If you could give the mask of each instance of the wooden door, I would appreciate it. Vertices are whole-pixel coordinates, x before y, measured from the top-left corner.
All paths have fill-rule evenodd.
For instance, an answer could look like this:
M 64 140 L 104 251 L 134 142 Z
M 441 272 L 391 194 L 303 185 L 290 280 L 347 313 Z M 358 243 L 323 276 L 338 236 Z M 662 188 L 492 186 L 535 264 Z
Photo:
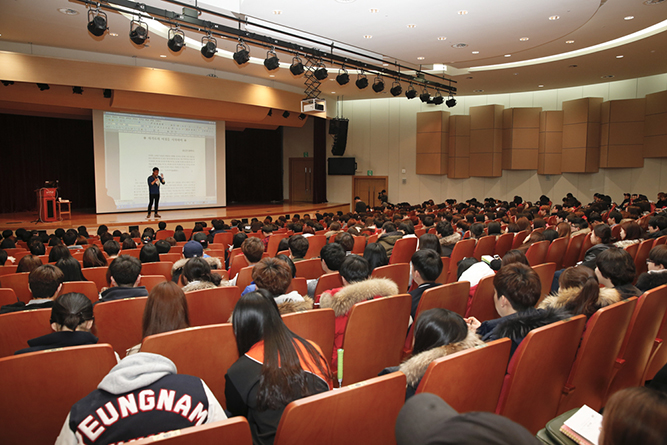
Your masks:
M 354 197 L 359 196 L 363 202 L 372 207 L 380 206 L 380 201 L 378 198 L 379 191 L 388 189 L 387 183 L 388 179 L 386 176 L 355 176 L 353 179 L 353 190 L 352 203 L 354 202 Z M 354 209 L 354 203 L 351 208 Z
M 312 203 L 313 199 L 313 158 L 289 158 L 290 197 L 290 202 L 307 202 Z

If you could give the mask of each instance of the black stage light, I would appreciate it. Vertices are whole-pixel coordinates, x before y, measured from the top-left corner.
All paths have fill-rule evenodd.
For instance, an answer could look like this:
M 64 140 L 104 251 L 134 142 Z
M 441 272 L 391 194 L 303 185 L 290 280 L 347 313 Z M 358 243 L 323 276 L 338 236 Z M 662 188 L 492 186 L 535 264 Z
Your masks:
M 392 83 L 392 87 L 390 89 L 390 93 L 395 97 L 399 96 L 402 92 L 402 88 L 401 84 L 397 81 L 395 81 Z
M 285 118 L 288 118 L 290 116 L 290 112 L 288 111 L 284 111 L 282 115 L 284 119 Z
M 272 109 L 269 109 L 267 116 L 270 117 L 272 116 Z
M 407 90 L 406 89 L 405 95 L 407 98 L 408 99 L 413 99 L 417 96 L 417 92 L 412 84 L 410 84 Z
M 83 88 L 78 86 L 73 86 L 72 89 L 73 94 L 77 94 L 82 95 L 83 93 Z
M 369 83 L 367 78 L 363 72 L 363 70 L 358 76 L 358 77 L 355 83 L 358 89 L 363 89 L 367 87 Z
M 293 58 L 292 63 L 290 67 L 290 72 L 295 76 L 299 76 L 303 74 L 305 70 L 303 64 L 302 60 L 300 59 L 298 55 Z
M 324 64 L 320 64 L 318 68 L 314 71 L 314 76 L 317 80 L 321 81 L 327 78 L 328 76 L 328 72 Z
M 343 67 L 342 69 L 342 73 L 339 69 L 339 73 L 336 78 L 337 83 L 342 86 L 348 84 L 350 79 L 348 73 Z
M 50 88 L 49 84 L 37 83 L 37 85 L 41 92 L 42 91 L 49 90 Z
M 303 113 L 300 113 L 298 117 L 299 120 L 303 120 L 306 119 L 307 115 Z
M 217 46 L 217 40 L 210 35 L 202 37 L 201 44 L 202 42 L 201 53 L 205 58 L 210 59 L 216 54 Z
M 429 101 L 430 99 L 430 94 L 425 87 L 422 92 L 419 96 L 420 100 L 425 103 Z
M 1 83 L 5 86 L 9 86 L 14 84 L 14 81 L 8 81 L 2 80 Z
M 276 53 L 275 54 L 274 50 L 268 50 L 266 58 L 264 62 L 264 65 L 270 72 L 279 68 L 279 60 Z
M 380 75 L 377 75 L 372 86 L 372 89 L 377 93 L 379 93 L 383 91 L 385 86 L 384 81 L 381 77 Z
M 171 27 L 168 32 L 168 42 L 167 44 L 169 49 L 174 52 L 177 53 L 182 50 L 185 46 L 185 37 L 184 32 L 176 27 Z
M 144 22 L 140 20 L 132 20 L 130 24 L 130 31 L 129 36 L 132 42 L 138 45 L 143 45 L 149 37 L 148 36 L 148 25 Z
M 112 90 L 110 89 L 104 89 L 103 92 L 103 97 L 106 98 L 111 98 L 112 94 Z
M 88 9 L 88 21 L 87 28 L 89 32 L 93 35 L 98 37 L 103 35 L 107 29 L 107 17 L 105 13 L 100 11 L 97 9 Z
M 451 95 L 450 98 L 444 103 L 448 106 L 447 107 L 451 108 L 455 106 L 457 102 L 456 101 Z
M 236 47 L 236 51 L 233 55 L 234 61 L 239 65 L 243 65 L 249 62 L 250 58 L 250 53 L 248 47 L 240 40 Z
M 436 96 L 432 99 L 432 103 L 436 105 L 442 105 L 444 101 L 444 99 L 439 90 L 436 90 Z

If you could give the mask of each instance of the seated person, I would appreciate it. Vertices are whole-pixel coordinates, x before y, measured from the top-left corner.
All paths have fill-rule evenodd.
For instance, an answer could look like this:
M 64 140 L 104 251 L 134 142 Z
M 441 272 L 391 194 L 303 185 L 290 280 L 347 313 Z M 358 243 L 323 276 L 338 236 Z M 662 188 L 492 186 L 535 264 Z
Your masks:
M 160 262 L 159 254 L 156 246 L 152 243 L 148 243 L 143 245 L 141 249 L 139 258 L 141 263 L 145 263 Z
M 85 295 L 78 293 L 67 293 L 56 298 L 52 307 L 50 322 L 53 333 L 32 339 L 27 342 L 29 347 L 15 352 L 16 355 L 26 353 L 65 347 L 96 344 L 99 339 L 90 333 L 94 322 L 92 302 Z
M 45 264 L 33 270 L 29 275 L 29 288 L 32 294 L 32 298 L 27 304 L 21 301 L 7 305 L 0 307 L 0 314 L 27 310 L 51 308 L 61 289 L 64 277 L 63 272 L 55 266 L 50 264 Z
M 294 235 L 289 238 L 288 245 L 289 245 L 290 257 L 293 262 L 303 261 L 309 247 L 309 243 L 306 237 L 302 235 Z
M 371 273 L 375 268 L 385 266 L 389 264 L 389 259 L 387 255 L 386 251 L 382 245 L 376 242 L 367 244 L 363 252 L 363 256 L 369 263 Z
M 617 392 L 610 397 L 605 407 L 602 422 L 602 427 L 598 441 L 599 445 L 636 444 L 659 444 L 664 443 L 667 436 L 667 394 L 647 387 L 630 387 Z
M 17 266 L 16 273 L 21 273 L 30 272 L 42 265 L 42 261 L 39 256 L 30 254 L 22 257 L 19 261 Z
M 444 220 L 436 223 L 436 235 L 438 236 L 442 251 L 442 256 L 450 257 L 454 247 L 456 243 L 462 239 L 461 234 L 454 230 L 453 226 L 448 221 Z
M 333 289 L 323 293 L 320 299 L 320 308 L 333 308 L 336 317 L 333 355 L 332 360 L 332 369 L 337 369 L 337 350 L 343 346 L 344 334 L 350 311 L 355 304 L 360 302 L 399 294 L 398 286 L 391 280 L 384 278 L 370 278 L 370 267 L 367 260 L 357 255 L 349 255 L 343 262 L 339 271 L 344 287 Z
M 461 316 L 449 310 L 441 308 L 434 308 L 421 313 L 416 323 L 413 351 L 410 358 L 397 367 L 387 368 L 379 374 L 381 375 L 396 371 L 404 372 L 407 380 L 406 400 L 414 395 L 430 363 L 439 358 L 470 348 L 485 344 L 478 336 L 467 328 L 467 324 Z
M 412 296 L 411 315 L 414 321 L 416 313 L 423 291 L 440 285 L 444 283 L 435 283 L 442 272 L 443 268 L 442 260 L 436 251 L 429 249 L 416 250 L 411 259 L 412 271 L 412 278 L 418 287 L 408 293 Z
M 204 258 L 208 263 L 211 269 L 222 269 L 222 262 L 217 258 L 204 255 L 204 249 L 201 243 L 190 240 L 183 246 L 182 253 L 183 258 L 175 262 L 172 267 L 172 282 L 178 283 L 184 267 L 187 262 L 192 258 Z
M 225 393 L 227 410 L 233 416 L 242 416 L 247 417 L 255 444 L 272 444 L 281 416 L 285 408 L 291 401 L 333 389 L 333 378 L 320 349 L 316 344 L 298 336 L 287 328 L 281 318 L 274 298 L 265 290 L 261 289 L 241 297 L 235 308 L 232 321 L 238 352 L 240 358 L 229 368 L 225 377 Z
M 593 245 L 585 252 L 585 257 L 581 265 L 588 267 L 591 269 L 595 269 L 596 259 L 600 253 L 612 246 L 613 239 L 610 227 L 605 224 L 598 224 L 593 230 L 590 236 L 590 240 Z
M 342 232 L 335 236 L 334 242 L 341 245 L 345 249 L 346 255 L 350 255 L 354 247 L 354 237 L 350 233 Z
M 382 226 L 382 233 L 376 242 L 385 248 L 388 257 L 390 257 L 393 250 L 395 244 L 398 240 L 403 238 L 403 232 L 397 230 L 396 225 L 391 222 L 385 222 Z
M 117 257 L 121 247 L 119 242 L 115 240 L 107 240 L 103 245 L 103 249 L 107 254 L 109 257 L 109 259 L 113 259 Z
M 107 271 L 107 279 L 111 286 L 103 290 L 100 295 L 100 300 L 96 303 L 118 300 L 126 298 L 141 297 L 148 296 L 148 292 L 144 286 L 139 286 L 141 269 L 141 262 L 137 258 L 126 255 L 121 255 L 112 261 Z
M 59 259 L 56 263 L 56 266 L 64 273 L 63 282 L 82 281 L 88 281 L 82 273 L 81 266 L 78 260 L 71 256 L 70 256 Z
M 308 310 L 313 308 L 313 300 L 307 296 L 301 296 L 296 290 L 286 294 L 292 280 L 292 271 L 287 263 L 277 258 L 264 258 L 252 269 L 252 277 L 257 289 L 265 289 L 272 295 L 275 300 L 281 314 L 289 313 Z
M 94 244 L 89 246 L 85 251 L 82 258 L 84 268 L 93 267 L 104 267 L 108 265 L 107 260 L 102 252 L 97 245 Z
M 241 245 L 241 250 L 248 264 L 249 265 L 245 267 L 256 265 L 262 258 L 264 253 L 264 246 L 262 242 L 259 238 L 254 237 L 250 237 L 245 239 Z M 230 281 L 230 285 L 234 286 L 238 277 L 237 273 Z
M 465 318 L 469 328 L 477 332 L 485 342 L 507 337 L 512 341 L 512 354 L 530 330 L 567 318 L 571 315 L 562 309 L 547 308 L 543 309 L 534 309 L 541 295 L 541 285 L 539 276 L 530 267 L 520 263 L 513 263 L 500 268 L 494 278 L 494 302 L 496 310 L 501 318 L 485 321 L 481 323 L 474 317 Z
M 228 285 L 227 281 L 223 282 L 222 277 L 219 275 L 211 272 L 211 267 L 205 258 L 196 257 L 189 260 L 185 263 L 181 277 L 181 281 L 184 285 L 182 289 L 185 292 L 214 288 L 224 285 Z
M 667 217 L 662 214 L 660 214 L 650 218 L 648 222 L 647 236 L 645 237 L 648 239 L 656 239 L 662 236 L 667 235 Z
M 636 286 L 640 291 L 645 292 L 652 289 L 667 283 L 667 257 L 667 245 L 662 244 L 652 248 L 647 259 L 648 272 L 645 272 L 640 275 L 637 280 Z
M 327 274 L 335 272 L 339 270 L 342 263 L 346 257 L 345 251 L 341 245 L 336 243 L 327 243 L 320 251 L 321 267 L 322 265 L 323 274 Z M 307 280 L 308 292 L 308 296 L 313 297 L 319 281 L 319 278 L 311 280 Z M 317 301 L 319 304 L 319 295 Z
M 597 255 L 595 273 L 600 284 L 607 288 L 613 288 L 619 292 L 622 299 L 629 298 L 635 296 L 640 296 L 643 292 L 633 285 L 636 272 L 634 261 L 629 253 L 623 249 L 612 247 Z
M 214 422 L 226 419 L 226 415 L 220 404 L 206 384 L 198 377 L 179 374 L 173 362 L 167 358 L 157 354 L 140 352 L 124 358 L 103 379 L 96 389 L 75 404 L 70 411 L 56 441 L 57 445 L 82 443 L 91 444 L 125 443 L 160 433 Z M 128 410 L 123 401 L 136 401 L 139 409 Z

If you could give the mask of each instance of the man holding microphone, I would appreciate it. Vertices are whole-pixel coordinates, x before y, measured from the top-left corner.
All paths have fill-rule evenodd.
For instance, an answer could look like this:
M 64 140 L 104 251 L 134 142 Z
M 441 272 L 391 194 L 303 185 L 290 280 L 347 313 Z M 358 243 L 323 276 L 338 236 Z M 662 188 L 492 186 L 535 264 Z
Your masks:
M 149 176 L 147 180 L 149 188 L 149 202 L 147 218 L 150 218 L 151 210 L 154 201 L 155 205 L 154 215 L 157 219 L 161 217 L 158 213 L 158 206 L 160 195 L 160 185 L 165 183 L 164 179 L 164 175 L 159 175 L 159 169 L 155 166 L 152 171 L 152 175 Z

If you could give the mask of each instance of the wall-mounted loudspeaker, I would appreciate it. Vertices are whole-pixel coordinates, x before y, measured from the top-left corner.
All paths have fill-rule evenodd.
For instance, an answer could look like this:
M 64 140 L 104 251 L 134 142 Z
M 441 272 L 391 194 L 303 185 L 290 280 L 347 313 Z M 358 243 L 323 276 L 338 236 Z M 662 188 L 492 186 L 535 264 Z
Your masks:
M 329 126 L 329 134 L 334 136 L 334 141 L 332 149 L 332 154 L 335 156 L 341 156 L 345 153 L 347 136 L 348 127 L 349 119 L 337 118 L 330 121 Z

